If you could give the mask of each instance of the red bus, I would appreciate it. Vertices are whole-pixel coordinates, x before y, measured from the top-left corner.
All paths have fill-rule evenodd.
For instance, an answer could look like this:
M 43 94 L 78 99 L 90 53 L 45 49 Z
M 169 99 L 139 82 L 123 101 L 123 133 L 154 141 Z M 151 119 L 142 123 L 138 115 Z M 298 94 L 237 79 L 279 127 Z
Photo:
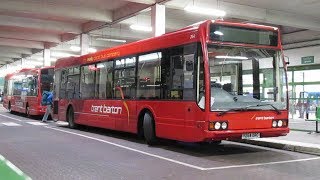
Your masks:
M 27 116 L 34 115 L 44 115 L 46 108 L 45 106 L 41 106 L 41 102 L 42 96 L 43 91 L 49 91 L 51 86 L 53 86 L 54 67 L 45 67 L 42 68 L 23 69 L 16 73 L 8 74 L 5 78 L 4 93 L 3 106 L 11 112 L 17 112 L 26 114 Z
M 152 144 L 159 138 L 163 138 L 189 142 L 220 142 L 227 139 L 244 139 L 260 137 L 270 137 L 286 135 L 289 131 L 288 126 L 288 103 L 286 75 L 286 64 L 283 57 L 279 29 L 273 27 L 250 24 L 243 24 L 208 20 L 168 34 L 115 47 L 79 57 L 75 57 L 57 60 L 55 68 L 55 89 L 54 112 L 59 120 L 67 121 L 72 129 L 79 124 L 135 133 L 145 138 L 148 144 Z

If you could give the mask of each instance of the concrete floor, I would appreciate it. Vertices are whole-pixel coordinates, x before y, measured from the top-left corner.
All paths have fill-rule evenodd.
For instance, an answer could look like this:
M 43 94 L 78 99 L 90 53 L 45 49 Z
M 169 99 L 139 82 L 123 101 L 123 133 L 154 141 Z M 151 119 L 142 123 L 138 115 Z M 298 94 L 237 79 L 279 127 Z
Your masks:
M 154 147 L 150 147 L 134 135 L 96 128 L 84 127 L 74 130 L 68 128 L 60 122 L 43 124 L 38 120 L 26 118 L 20 115 L 12 115 L 1 108 L 0 113 L 0 154 L 1 154 L 33 179 L 37 180 L 72 179 L 98 180 L 121 179 L 184 179 L 238 179 L 320 179 L 320 157 L 316 156 L 285 151 L 249 145 L 224 141 L 220 146 L 207 146 L 190 143 L 183 143 L 164 140 L 158 145 Z

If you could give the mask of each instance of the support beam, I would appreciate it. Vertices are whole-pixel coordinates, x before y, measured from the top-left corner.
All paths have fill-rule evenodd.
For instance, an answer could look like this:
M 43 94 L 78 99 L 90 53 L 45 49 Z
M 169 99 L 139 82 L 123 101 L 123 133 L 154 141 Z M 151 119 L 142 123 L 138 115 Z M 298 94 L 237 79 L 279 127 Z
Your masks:
M 0 59 L 1 57 L 16 58 L 21 58 L 21 54 L 20 53 L 16 53 L 4 51 L 0 49 Z
M 15 47 L 32 48 L 42 49 L 44 48 L 44 44 L 45 43 L 32 41 L 22 40 L 8 39 L 4 38 L 0 38 L 0 46 L 11 46 Z
M 311 41 L 316 39 L 320 39 L 320 32 L 316 31 L 298 31 L 300 32 L 296 32 L 282 35 L 282 44 L 297 43 L 297 42 L 306 41 Z
M 32 54 L 32 49 L 28 48 L 15 47 L 5 46 L 0 46 L 0 51 L 5 52 L 19 53 L 24 54 L 30 54 L 28 55 Z
M 44 49 L 43 52 L 43 66 L 50 66 L 51 64 L 51 54 L 50 49 Z
M 6 11 L 15 12 L 25 12 L 32 15 L 37 16 L 41 15 L 42 16 L 49 16 L 57 18 L 57 19 L 62 18 L 66 19 L 85 20 L 90 21 L 88 20 L 98 21 L 111 22 L 112 18 L 112 14 L 111 11 L 99 9 L 99 8 L 82 7 L 78 5 L 74 6 L 65 4 L 58 4 L 57 2 L 53 3 L 50 1 L 39 1 L 41 2 L 34 1 L 30 1 L 26 2 L 17 0 L 10 0 L 5 1 L 1 1 L 0 11 L 8 12 Z
M 151 9 L 151 16 L 152 32 L 154 37 L 159 36 L 165 33 L 165 6 L 163 5 L 155 4 Z
M 11 58 L 6 58 L 0 57 L 0 61 L 10 63 L 15 61 Z
M 81 34 L 80 39 L 80 43 L 81 53 L 79 54 L 84 55 L 89 53 L 89 35 L 87 34 Z
M 127 3 L 129 4 L 124 7 L 119 8 L 113 11 L 113 19 L 112 24 L 114 24 L 129 18 L 134 16 L 140 12 L 141 11 L 151 7 L 153 5 L 151 4 L 147 4 L 131 3 Z M 155 0 L 155 3 L 162 4 L 166 3 L 167 2 L 171 0 Z
M 48 42 L 61 43 L 61 39 L 59 35 L 57 34 L 53 34 L 44 32 L 40 33 L 36 33 L 28 31 L 7 30 L 1 30 L 0 28 L 0 38 L 17 39 L 24 40 L 37 41 Z
M 73 23 L 69 23 L 57 21 L 47 20 L 36 19 L 20 17 L 19 17 L 0 15 L 0 26 L 4 26 L 22 28 L 40 30 L 44 32 L 51 32 L 60 34 L 65 33 L 73 33 L 80 34 L 82 31 L 80 25 Z
M 301 14 L 297 14 L 280 11 L 255 7 L 247 5 L 242 5 L 228 2 L 224 1 L 220 1 L 219 8 L 225 10 L 227 13 L 227 17 L 230 17 L 246 19 L 251 21 L 255 21 L 268 23 L 280 25 L 290 26 L 294 27 L 320 31 L 320 21 L 314 17 L 306 16 Z M 183 10 L 188 3 L 181 3 L 181 1 L 170 1 L 172 2 L 166 3 L 166 7 Z M 198 2 L 197 4 L 200 6 L 210 8 L 216 8 L 216 3 L 202 3 Z

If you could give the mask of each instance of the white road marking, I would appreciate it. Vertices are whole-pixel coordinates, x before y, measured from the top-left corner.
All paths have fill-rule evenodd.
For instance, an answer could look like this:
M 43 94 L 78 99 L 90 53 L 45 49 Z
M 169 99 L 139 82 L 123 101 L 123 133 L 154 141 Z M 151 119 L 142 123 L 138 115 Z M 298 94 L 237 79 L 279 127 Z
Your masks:
M 181 165 L 195 169 L 203 171 L 215 170 L 226 169 L 236 168 L 249 167 L 261 166 L 279 164 L 292 163 L 297 162 L 301 162 L 315 160 L 319 160 L 320 158 L 320 157 L 309 158 L 292 160 L 283 161 L 279 161 L 262 163 L 248 164 L 240 165 L 228 166 L 212 167 L 206 168 L 190 164 L 176 160 L 168 158 L 154 154 L 139 150 L 125 146 L 111 142 L 97 138 L 69 131 L 63 130 L 57 128 L 45 126 L 46 128 L 66 133 L 71 134 L 89 139 L 94 140 L 108 144 L 135 152 L 153 157 L 167 161 Z
M 26 180 L 33 180 L 21 171 L 21 170 L 8 160 L 6 159 L 1 155 L 0 156 L 0 161 L 1 161 L 7 165 L 9 167 L 16 173 L 21 177 L 25 179 Z
M 279 164 L 292 163 L 297 162 L 301 162 L 315 160 L 319 160 L 320 158 L 320 157 L 315 157 L 313 158 L 298 159 L 294 160 L 280 161 L 272 162 L 262 163 L 248 164 L 242 165 L 226 166 L 216 167 L 208 168 L 204 168 L 204 170 L 218 170 L 222 169 L 239 168 L 246 167 L 261 166 L 270 165 Z
M 60 121 L 56 122 L 57 125 L 68 125 L 68 122 Z
M 25 122 L 32 125 L 41 126 L 46 125 L 48 124 L 40 122 L 34 121 L 36 122 L 31 121 L 33 122 Z
M 59 129 L 46 126 L 46 128 L 58 131 L 64 132 L 66 133 L 75 135 L 89 139 L 95 140 L 101 142 L 115 146 L 132 151 L 136 152 L 153 157 L 161 159 L 168 161 L 185 166 L 200 170 L 204 170 L 204 168 L 197 166 L 186 163 L 179 161 L 168 158 L 153 154 L 139 150 L 128 147 L 118 144 L 104 140 L 88 136 L 77 133 L 76 133 L 69 131 Z
M 12 122 L 7 122 L 3 123 L 0 123 L 6 126 L 20 126 L 22 125 Z
M 0 115 L 1 116 L 11 119 L 18 121 L 22 121 L 22 120 L 8 116 L 1 114 Z

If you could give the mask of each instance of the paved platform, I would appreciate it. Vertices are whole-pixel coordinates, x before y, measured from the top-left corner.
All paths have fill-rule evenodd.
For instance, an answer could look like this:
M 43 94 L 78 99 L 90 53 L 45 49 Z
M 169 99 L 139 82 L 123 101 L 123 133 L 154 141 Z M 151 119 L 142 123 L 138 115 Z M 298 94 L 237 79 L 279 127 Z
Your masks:
M 263 138 L 251 140 L 247 140 L 241 141 L 250 144 L 268 147 L 297 152 L 305 153 L 309 154 L 320 155 L 320 133 L 308 132 L 291 130 L 291 132 L 286 136 L 279 137 L 273 138 Z

